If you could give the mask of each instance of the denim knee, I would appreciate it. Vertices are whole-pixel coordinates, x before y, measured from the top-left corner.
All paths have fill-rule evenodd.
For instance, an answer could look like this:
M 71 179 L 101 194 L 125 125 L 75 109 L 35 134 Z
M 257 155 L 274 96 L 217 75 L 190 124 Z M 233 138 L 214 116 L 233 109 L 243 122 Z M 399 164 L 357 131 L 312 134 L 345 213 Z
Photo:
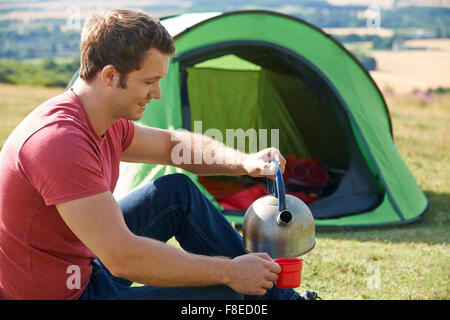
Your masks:
M 175 188 L 180 188 L 184 191 L 186 190 L 185 189 L 190 187 L 193 185 L 193 181 L 186 175 L 181 173 L 175 173 L 173 174 L 165 175 L 160 177 L 155 180 L 154 180 L 153 184 L 158 188 L 160 188 L 165 189 L 166 185 L 172 190 Z

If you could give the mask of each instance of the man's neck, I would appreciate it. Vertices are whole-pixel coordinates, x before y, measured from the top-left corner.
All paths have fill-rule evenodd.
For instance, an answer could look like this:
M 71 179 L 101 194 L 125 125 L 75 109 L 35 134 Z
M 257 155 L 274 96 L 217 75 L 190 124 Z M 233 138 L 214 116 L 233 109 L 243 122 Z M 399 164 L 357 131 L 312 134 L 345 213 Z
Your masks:
M 81 80 L 73 87 L 73 91 L 77 96 L 80 100 L 82 105 L 86 112 L 89 120 L 94 130 L 100 138 L 102 137 L 106 131 L 108 127 L 112 125 L 116 120 L 111 115 L 110 111 L 108 107 L 108 103 L 104 96 L 102 95 L 101 91 L 96 88 L 95 85 L 87 84 L 85 81 Z

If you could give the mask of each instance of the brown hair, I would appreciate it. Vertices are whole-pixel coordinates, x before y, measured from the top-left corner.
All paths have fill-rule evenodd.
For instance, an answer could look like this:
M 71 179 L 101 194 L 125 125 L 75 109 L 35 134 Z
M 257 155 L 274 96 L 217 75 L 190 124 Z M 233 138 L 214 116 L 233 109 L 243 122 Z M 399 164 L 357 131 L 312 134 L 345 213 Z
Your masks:
M 175 52 L 173 39 L 157 18 L 152 17 L 142 12 L 129 10 L 117 9 L 98 14 L 92 15 L 84 25 L 81 36 L 81 58 L 80 77 L 87 81 L 91 80 L 97 72 L 101 71 L 103 67 L 109 64 L 113 65 L 118 71 L 120 75 L 119 87 L 126 88 L 126 77 L 129 72 L 139 69 L 146 52 L 152 48 L 155 48 L 164 53 L 172 56 Z

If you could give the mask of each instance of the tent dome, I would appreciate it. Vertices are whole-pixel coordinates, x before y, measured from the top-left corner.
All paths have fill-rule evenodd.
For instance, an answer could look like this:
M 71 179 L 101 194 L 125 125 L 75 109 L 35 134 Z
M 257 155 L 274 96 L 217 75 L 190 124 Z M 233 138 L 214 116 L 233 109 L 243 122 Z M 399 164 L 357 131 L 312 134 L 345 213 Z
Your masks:
M 194 13 L 162 18 L 161 22 L 175 39 L 176 55 L 170 59 L 169 72 L 161 81 L 162 99 L 153 102 L 140 122 L 147 125 L 169 129 L 194 129 L 200 120 L 202 133 L 213 128 L 225 136 L 227 129 L 279 130 L 279 148 L 284 155 L 295 155 L 301 158 L 313 158 L 323 164 L 332 178 L 333 184 L 320 199 L 309 204 L 317 226 L 376 226 L 407 223 L 419 219 L 428 208 L 428 201 L 403 161 L 394 143 L 390 115 L 382 94 L 369 74 L 353 55 L 334 39 L 320 29 L 300 19 L 275 12 L 257 10 L 222 13 Z M 161 175 L 182 171 L 178 168 L 158 165 L 122 163 L 120 176 L 114 195 L 118 198 Z M 225 210 L 195 175 L 185 171 L 231 221 L 241 223 L 245 210 Z

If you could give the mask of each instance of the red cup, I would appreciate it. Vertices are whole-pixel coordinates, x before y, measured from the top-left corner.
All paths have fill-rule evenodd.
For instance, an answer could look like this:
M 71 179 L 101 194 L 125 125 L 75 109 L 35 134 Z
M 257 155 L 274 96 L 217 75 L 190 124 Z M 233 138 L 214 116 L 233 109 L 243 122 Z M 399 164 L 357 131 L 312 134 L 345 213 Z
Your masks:
M 281 271 L 278 275 L 278 279 L 275 284 L 279 288 L 295 288 L 300 286 L 301 282 L 301 278 L 302 264 L 303 260 L 299 258 L 278 258 L 273 260 L 281 266 Z

